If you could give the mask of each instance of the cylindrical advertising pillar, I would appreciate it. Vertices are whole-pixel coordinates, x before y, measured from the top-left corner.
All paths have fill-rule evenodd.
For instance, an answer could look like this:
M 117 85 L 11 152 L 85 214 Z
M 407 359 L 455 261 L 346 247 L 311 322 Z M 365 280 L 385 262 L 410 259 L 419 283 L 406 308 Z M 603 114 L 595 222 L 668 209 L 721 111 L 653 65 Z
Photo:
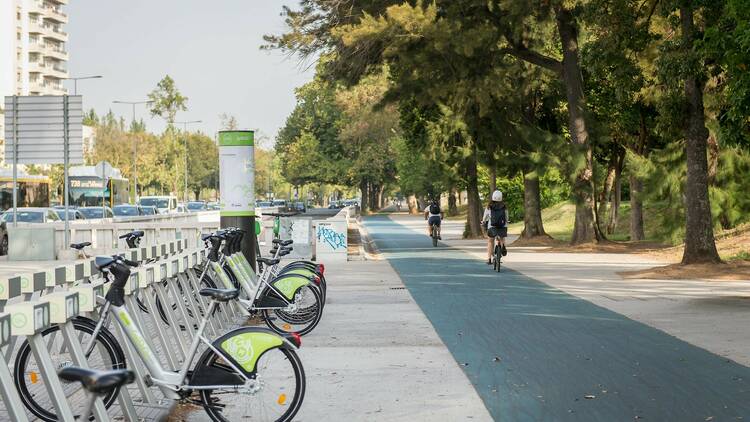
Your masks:
M 242 251 L 255 269 L 256 267 L 256 244 L 254 184 L 254 132 L 249 130 L 231 130 L 229 131 L 220 131 L 218 136 L 220 168 L 220 224 L 222 228 L 235 227 L 242 229 L 246 233 L 242 242 Z

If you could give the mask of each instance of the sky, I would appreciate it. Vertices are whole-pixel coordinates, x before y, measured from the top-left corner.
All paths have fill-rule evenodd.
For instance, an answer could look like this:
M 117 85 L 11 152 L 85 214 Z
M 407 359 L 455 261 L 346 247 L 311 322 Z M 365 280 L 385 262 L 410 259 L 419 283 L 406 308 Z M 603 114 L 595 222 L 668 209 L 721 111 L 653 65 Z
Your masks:
M 110 109 L 130 122 L 133 106 L 113 104 L 113 100 L 128 101 L 144 101 L 162 77 L 168 74 L 172 77 L 181 93 L 189 98 L 187 111 L 178 113 L 177 121 L 203 120 L 201 124 L 189 125 L 190 130 L 199 130 L 212 136 L 220 129 L 219 114 L 226 113 L 235 116 L 241 129 L 254 129 L 272 140 L 295 105 L 294 89 L 313 78 L 313 68 L 279 51 L 260 51 L 264 34 L 280 34 L 286 28 L 280 13 L 283 5 L 295 6 L 298 0 L 130 0 L 124 1 L 70 0 L 66 9 L 69 16 L 68 69 L 70 77 L 102 75 L 102 79 L 78 80 L 78 94 L 83 96 L 84 108 L 93 108 L 101 115 Z M 136 119 L 144 119 L 149 131 L 161 132 L 166 125 L 160 117 L 151 118 L 145 106 L 136 106 Z M 73 94 L 73 81 L 66 81 L 69 93 Z

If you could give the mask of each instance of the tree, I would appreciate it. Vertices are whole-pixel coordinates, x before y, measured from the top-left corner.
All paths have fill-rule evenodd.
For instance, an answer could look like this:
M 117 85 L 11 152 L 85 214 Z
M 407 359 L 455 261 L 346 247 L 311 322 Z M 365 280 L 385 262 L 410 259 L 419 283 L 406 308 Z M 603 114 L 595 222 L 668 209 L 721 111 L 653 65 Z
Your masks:
M 152 91 L 148 95 L 150 102 L 150 112 L 152 116 L 158 116 L 164 119 L 170 127 L 174 124 L 177 112 L 182 111 L 186 111 L 188 98 L 182 95 L 178 89 L 173 79 L 168 74 L 157 83 L 157 87 Z

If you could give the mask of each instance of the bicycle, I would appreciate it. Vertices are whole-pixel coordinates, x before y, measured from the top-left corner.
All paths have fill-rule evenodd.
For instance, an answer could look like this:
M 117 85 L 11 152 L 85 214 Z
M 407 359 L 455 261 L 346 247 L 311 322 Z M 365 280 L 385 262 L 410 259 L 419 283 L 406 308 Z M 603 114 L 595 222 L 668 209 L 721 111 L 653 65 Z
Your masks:
M 119 389 L 123 386 L 131 383 L 135 380 L 135 376 L 133 372 L 129 370 L 98 371 L 74 366 L 70 366 L 58 370 L 58 377 L 62 380 L 70 383 L 79 382 L 88 393 L 89 397 L 86 402 L 86 406 L 80 416 L 77 420 L 88 421 L 92 418 L 92 413 L 96 399 L 109 393 Z
M 494 246 L 493 253 L 493 268 L 496 272 L 500 272 L 502 262 L 501 257 L 502 256 L 501 247 L 496 241 Z
M 437 247 L 439 238 L 438 232 L 436 229 L 436 225 L 431 223 L 430 228 L 430 236 L 432 240 L 433 247 Z
M 233 412 L 245 405 L 245 416 L 272 415 L 273 421 L 290 421 L 298 411 L 303 401 L 306 383 L 302 364 L 296 353 L 301 344 L 300 336 L 295 334 L 278 335 L 270 330 L 256 327 L 242 327 L 228 332 L 211 342 L 203 334 L 210 316 L 220 303 L 225 303 L 238 298 L 239 289 L 201 289 L 199 295 L 209 298 L 209 305 L 198 326 L 185 359 L 178 371 L 165 370 L 125 306 L 125 286 L 131 276 L 130 268 L 138 264 L 118 256 L 106 257 L 95 257 L 95 264 L 110 282 L 111 286 L 105 297 L 100 320 L 97 327 L 101 332 L 106 332 L 107 319 L 112 316 L 124 333 L 125 339 L 131 343 L 146 368 L 147 384 L 157 386 L 167 399 L 187 401 L 202 406 L 212 421 L 223 421 L 236 420 L 235 416 L 225 415 L 225 411 Z M 198 348 L 202 345 L 207 347 L 197 360 Z M 258 400 L 248 400 L 246 396 L 252 396 Z M 270 398 L 267 403 L 259 401 Z
M 206 284 L 216 286 L 216 279 L 226 288 L 238 288 L 245 294 L 239 299 L 249 316 L 260 313 L 268 327 L 280 334 L 292 332 L 304 335 L 312 331 L 316 327 L 322 316 L 323 304 L 322 292 L 319 285 L 320 279 L 307 277 L 291 273 L 272 278 L 272 267 L 279 263 L 278 259 L 260 258 L 261 262 L 266 262 L 266 267 L 260 276 L 256 275 L 249 263 L 239 249 L 242 234 L 241 230 L 225 230 L 212 234 L 202 236 L 208 247 L 208 263 L 199 279 Z M 206 278 L 209 268 L 213 275 Z M 277 316 L 282 322 L 277 325 Z

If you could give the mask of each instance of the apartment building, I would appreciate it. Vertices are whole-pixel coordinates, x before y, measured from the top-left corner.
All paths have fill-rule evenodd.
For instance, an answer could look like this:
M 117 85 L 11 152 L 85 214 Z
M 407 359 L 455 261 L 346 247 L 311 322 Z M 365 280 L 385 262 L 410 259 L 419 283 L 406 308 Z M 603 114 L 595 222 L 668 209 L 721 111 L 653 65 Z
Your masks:
M 61 95 L 67 92 L 62 81 L 68 77 L 67 67 L 68 55 L 66 48 L 68 36 L 63 27 L 68 21 L 68 17 L 63 8 L 69 0 L 0 0 L 0 139 L 4 138 L 3 113 L 2 97 L 13 95 Z

